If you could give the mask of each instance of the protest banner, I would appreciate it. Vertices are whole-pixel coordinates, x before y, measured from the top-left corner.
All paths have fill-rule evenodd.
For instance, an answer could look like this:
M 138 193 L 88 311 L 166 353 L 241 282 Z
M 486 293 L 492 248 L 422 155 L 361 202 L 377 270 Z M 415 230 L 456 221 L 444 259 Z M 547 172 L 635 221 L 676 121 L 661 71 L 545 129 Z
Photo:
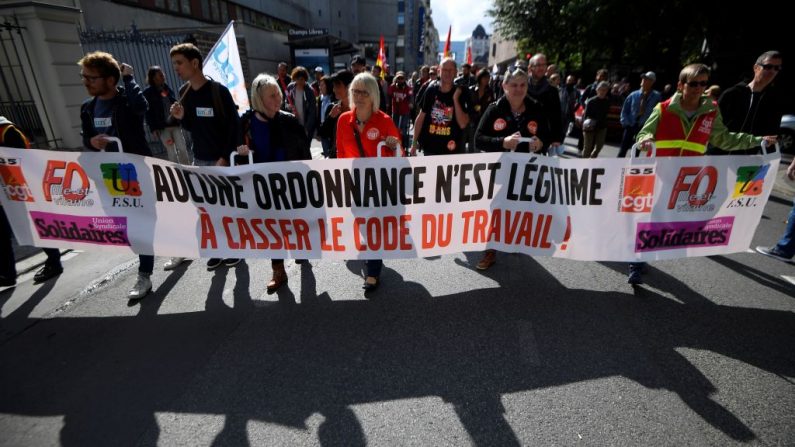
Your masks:
M 368 259 L 415 258 L 491 248 L 503 251 L 580 260 L 621 261 L 666 259 L 723 254 L 747 250 L 773 186 L 780 155 L 614 159 L 565 159 L 518 153 L 493 153 L 430 157 L 316 160 L 223 167 L 192 167 L 148 157 L 116 153 L 80 153 L 0 148 L 1 200 L 20 244 L 48 247 L 128 251 L 140 254 L 189 257 Z

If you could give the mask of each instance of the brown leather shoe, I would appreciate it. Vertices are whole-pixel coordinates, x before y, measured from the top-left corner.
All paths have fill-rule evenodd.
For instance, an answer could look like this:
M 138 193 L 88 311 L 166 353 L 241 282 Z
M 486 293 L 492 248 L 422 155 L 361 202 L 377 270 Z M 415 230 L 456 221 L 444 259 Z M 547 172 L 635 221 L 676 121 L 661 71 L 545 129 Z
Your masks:
M 267 292 L 272 293 L 279 289 L 282 286 L 287 283 L 288 279 L 284 266 L 284 264 L 273 265 L 273 275 L 271 280 L 267 284 Z
M 482 258 L 479 262 L 476 267 L 479 270 L 486 270 L 493 265 L 496 261 L 496 250 L 486 250 Z

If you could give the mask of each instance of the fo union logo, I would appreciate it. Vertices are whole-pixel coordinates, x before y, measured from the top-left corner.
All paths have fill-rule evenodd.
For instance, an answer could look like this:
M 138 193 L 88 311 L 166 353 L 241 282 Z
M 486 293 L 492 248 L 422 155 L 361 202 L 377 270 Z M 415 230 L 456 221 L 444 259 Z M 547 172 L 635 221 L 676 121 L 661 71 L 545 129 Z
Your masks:
M 48 160 L 44 175 L 42 181 L 42 187 L 46 201 L 55 203 L 57 205 L 78 207 L 93 206 L 94 202 L 88 195 L 95 193 L 90 187 L 89 178 L 82 167 L 78 163 L 73 161 L 53 160 Z
M 675 181 L 668 201 L 667 208 L 685 212 L 714 211 L 715 205 L 710 203 L 714 196 L 714 192 L 719 178 L 716 168 L 712 166 L 704 166 L 702 167 L 682 167 L 679 172 Z
M 102 163 L 100 167 L 102 174 L 104 185 L 110 195 L 113 196 L 112 205 L 115 207 L 133 207 L 137 208 L 142 206 L 140 197 L 142 194 L 135 167 L 132 163 Z
M 621 193 L 619 208 L 619 212 L 632 213 L 647 213 L 651 211 L 653 203 L 654 187 L 656 177 L 654 171 L 654 167 L 634 167 L 623 169 Z
M 756 207 L 758 203 L 758 199 L 762 194 L 764 190 L 764 180 L 769 170 L 770 164 L 759 166 L 746 166 L 740 167 L 737 171 L 737 176 L 732 196 L 725 208 L 750 207 Z
M 21 166 L 21 160 L 17 158 L 4 158 L 0 157 L 0 182 L 2 182 L 2 187 L 6 195 L 9 200 L 25 202 L 33 202 L 34 200 L 29 187 L 24 177 Z

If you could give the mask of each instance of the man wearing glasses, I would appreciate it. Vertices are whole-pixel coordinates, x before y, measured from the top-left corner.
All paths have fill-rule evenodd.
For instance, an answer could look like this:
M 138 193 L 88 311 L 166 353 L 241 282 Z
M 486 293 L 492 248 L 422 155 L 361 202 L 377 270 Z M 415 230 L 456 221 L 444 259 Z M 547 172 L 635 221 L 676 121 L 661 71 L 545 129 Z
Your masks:
M 758 57 L 753 67 L 754 77 L 749 83 L 742 82 L 726 90 L 720 98 L 718 104 L 726 126 L 729 131 L 747 133 L 760 136 L 777 134 L 785 105 L 784 96 L 776 87 L 774 82 L 779 72 L 782 68 L 782 55 L 777 51 L 767 51 Z M 729 152 L 716 148 L 710 147 L 709 154 L 725 155 Z M 733 154 L 750 154 L 757 153 L 759 148 L 731 152 Z
M 124 152 L 147 156 L 152 155 L 146 141 L 144 127 L 144 117 L 148 104 L 140 88 L 133 78 L 133 67 L 123 63 L 119 64 L 110 53 L 97 51 L 85 55 L 78 63 L 80 67 L 80 77 L 90 98 L 82 104 L 80 110 L 84 145 L 88 150 L 115 152 L 120 151 L 116 143 L 108 140 L 108 137 L 117 137 L 121 140 Z M 137 300 L 146 296 L 152 289 L 151 276 L 154 264 L 154 256 L 141 254 L 139 258 L 140 262 L 136 283 L 126 296 L 131 300 Z M 120 79 L 124 87 L 117 86 Z

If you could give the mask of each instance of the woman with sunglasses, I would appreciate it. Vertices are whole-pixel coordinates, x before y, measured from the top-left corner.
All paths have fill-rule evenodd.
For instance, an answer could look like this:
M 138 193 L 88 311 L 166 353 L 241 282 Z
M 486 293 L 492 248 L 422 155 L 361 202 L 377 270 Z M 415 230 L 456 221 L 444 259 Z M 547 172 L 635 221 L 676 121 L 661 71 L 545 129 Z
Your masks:
M 707 142 L 728 151 L 748 149 L 760 145 L 763 139 L 770 143 L 775 143 L 776 136 L 761 137 L 739 132 L 729 132 L 724 123 L 720 111 L 712 99 L 704 95 L 706 89 L 710 84 L 709 80 L 710 70 L 705 64 L 692 64 L 683 68 L 679 75 L 677 91 L 671 98 L 658 104 L 636 137 L 642 148 L 648 148 L 650 142 L 654 141 L 657 149 L 656 156 L 698 156 L 705 155 Z
M 241 117 L 242 145 L 237 148 L 237 155 L 246 156 L 253 151 L 253 163 L 263 163 L 298 160 L 307 160 L 312 158 L 307 141 L 307 135 L 304 128 L 293 114 L 281 110 L 282 100 L 282 92 L 275 77 L 265 74 L 259 74 L 251 84 L 250 103 L 252 108 Z M 272 293 L 288 282 L 283 259 L 272 259 L 272 278 L 266 285 L 268 293 Z M 303 263 L 305 260 L 297 260 L 296 263 Z
M 729 132 L 724 124 L 716 103 L 704 93 L 709 84 L 710 69 L 702 64 L 692 64 L 683 68 L 679 75 L 677 91 L 672 97 L 658 104 L 636 137 L 642 150 L 649 150 L 652 141 L 656 146 L 656 156 L 704 156 L 708 143 L 730 151 L 747 149 L 759 146 L 763 140 L 770 144 L 775 144 L 776 136 L 761 137 L 739 132 Z M 644 263 L 630 263 L 628 283 L 635 285 L 642 283 L 641 271 Z
M 361 73 L 356 75 L 350 85 L 350 96 L 349 103 L 352 109 L 341 114 L 337 123 L 336 144 L 339 158 L 362 158 L 367 157 L 396 156 L 401 135 L 389 115 L 379 110 L 380 98 L 380 88 L 375 77 L 368 73 Z M 379 279 L 383 264 L 382 259 L 366 260 L 366 277 L 363 288 L 366 295 L 376 289 L 380 283 Z M 382 147 L 378 147 L 381 142 L 385 143 Z

